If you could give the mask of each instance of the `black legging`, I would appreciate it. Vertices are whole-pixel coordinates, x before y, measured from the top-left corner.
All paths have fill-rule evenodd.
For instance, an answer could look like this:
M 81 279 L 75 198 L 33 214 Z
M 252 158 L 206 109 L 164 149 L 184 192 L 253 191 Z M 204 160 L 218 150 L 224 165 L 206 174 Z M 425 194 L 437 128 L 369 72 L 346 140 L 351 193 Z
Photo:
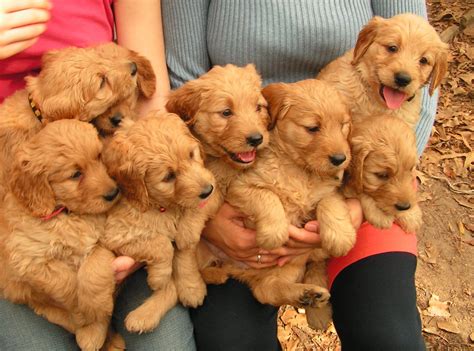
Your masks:
M 342 351 L 362 350 L 367 351 L 417 351 L 426 350 L 421 334 L 421 325 L 416 306 L 416 291 L 414 283 L 414 274 L 416 267 L 416 257 L 411 254 L 395 252 L 371 256 L 357 262 L 346 268 L 336 277 L 331 290 L 335 325 L 342 344 Z M 231 279 L 226 284 L 218 286 L 212 285 L 208 286 L 208 295 L 203 306 L 190 312 L 195 330 L 195 338 L 198 350 L 208 351 L 219 350 L 261 350 L 266 351 L 279 350 L 280 346 L 277 339 L 277 309 L 271 306 L 259 304 L 253 297 L 247 287 Z

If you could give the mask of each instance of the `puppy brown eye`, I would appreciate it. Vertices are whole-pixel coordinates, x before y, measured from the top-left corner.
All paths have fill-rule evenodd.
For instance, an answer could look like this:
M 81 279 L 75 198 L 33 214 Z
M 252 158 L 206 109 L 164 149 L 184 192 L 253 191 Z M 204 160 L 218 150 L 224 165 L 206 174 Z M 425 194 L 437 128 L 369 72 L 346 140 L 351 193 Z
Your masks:
M 380 173 L 375 173 L 375 174 L 379 179 L 383 180 L 387 180 L 389 177 L 388 173 L 386 172 L 378 172 Z
M 81 171 L 77 171 L 70 177 L 73 179 L 78 179 L 82 176 L 82 172 Z
M 171 171 L 169 172 L 168 173 L 163 180 L 165 182 L 169 182 L 173 181 L 176 177 L 176 176 L 175 172 Z
M 314 126 L 310 127 L 306 127 L 307 131 L 310 133 L 315 133 L 319 131 L 320 130 L 319 126 Z
M 223 111 L 222 110 L 221 115 L 226 118 L 227 118 L 231 116 L 233 115 L 231 114 L 233 114 L 231 109 L 227 109 Z
M 398 51 L 398 47 L 395 45 L 391 45 L 387 47 L 387 50 L 392 53 L 396 53 Z
M 261 111 L 262 107 L 262 105 L 258 104 L 257 103 L 256 111 L 259 112 Z
M 428 64 L 428 59 L 425 57 L 423 57 L 419 60 L 420 64 L 424 65 Z
M 194 157 L 194 151 L 191 151 L 189 155 L 190 159 L 193 159 Z

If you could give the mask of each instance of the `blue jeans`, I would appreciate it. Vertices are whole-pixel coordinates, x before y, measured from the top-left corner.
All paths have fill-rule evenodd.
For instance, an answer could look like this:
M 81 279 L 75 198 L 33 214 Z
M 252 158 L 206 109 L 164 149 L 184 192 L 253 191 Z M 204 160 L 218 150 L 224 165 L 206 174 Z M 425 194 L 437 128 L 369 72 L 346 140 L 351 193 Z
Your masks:
M 146 272 L 142 269 L 135 273 L 125 282 L 117 299 L 112 322 L 114 327 L 124 338 L 128 349 L 134 351 L 174 350 L 191 351 L 196 350 L 193 335 L 193 327 L 187 310 L 180 305 L 169 311 L 161 321 L 159 325 L 153 332 L 139 335 L 128 333 L 125 328 L 123 322 L 127 314 L 142 303 L 151 293 L 146 282 Z M 36 314 L 26 306 L 13 304 L 5 300 L 0 299 L 0 350 L 5 351 L 60 351 L 79 350 L 74 336 L 60 327 L 49 322 Z

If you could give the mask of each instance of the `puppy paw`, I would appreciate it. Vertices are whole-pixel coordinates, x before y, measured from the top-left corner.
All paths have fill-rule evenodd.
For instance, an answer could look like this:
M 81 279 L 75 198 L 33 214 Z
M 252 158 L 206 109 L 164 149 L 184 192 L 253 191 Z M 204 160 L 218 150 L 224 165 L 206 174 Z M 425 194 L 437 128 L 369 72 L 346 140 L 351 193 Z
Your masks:
M 332 320 L 332 308 L 330 304 L 325 305 L 319 308 L 315 308 L 311 307 L 305 308 L 307 321 L 310 327 L 315 330 L 326 330 L 331 322 Z
M 257 246 L 263 249 L 270 250 L 283 246 L 289 237 L 289 228 L 287 222 L 280 222 L 273 225 L 258 225 L 257 230 L 256 238 Z
M 328 303 L 330 296 L 329 291 L 321 287 L 315 286 L 309 289 L 305 289 L 300 296 L 298 300 L 299 305 L 303 307 L 314 307 L 316 308 L 324 306 Z
M 107 339 L 105 344 L 101 350 L 104 351 L 119 351 L 126 350 L 126 345 L 125 341 L 121 335 L 117 333 L 108 333 L 110 334 Z
M 100 350 L 104 344 L 107 336 L 107 323 L 102 323 L 96 322 L 87 325 L 76 330 L 76 341 L 81 350 L 86 351 L 93 351 Z
M 147 306 L 142 305 L 128 314 L 125 320 L 125 326 L 128 331 L 134 333 L 142 333 L 151 331 L 157 327 L 161 319 L 161 315 L 154 310 L 147 308 Z
M 422 224 L 422 212 L 420 207 L 417 205 L 411 209 L 402 213 L 398 217 L 397 215 L 396 221 L 405 232 L 410 233 L 416 233 L 421 228 Z
M 356 239 L 356 232 L 351 222 L 347 221 L 347 223 L 343 222 L 337 223 L 337 225 L 332 225 L 328 227 L 322 225 L 320 231 L 321 236 L 322 244 L 323 249 L 332 256 L 335 257 L 344 256 L 351 250 L 355 243 Z
M 206 285 L 202 278 L 199 275 L 196 279 L 176 282 L 176 286 L 179 300 L 185 307 L 189 307 L 196 308 L 202 304 L 207 293 Z
M 384 214 L 374 215 L 370 213 L 364 213 L 365 217 L 370 224 L 377 228 L 382 229 L 387 229 L 391 228 L 395 218 L 393 216 Z
M 203 279 L 206 284 L 210 284 L 219 285 L 223 284 L 228 280 L 230 276 L 226 270 L 220 267 L 206 267 L 200 271 Z

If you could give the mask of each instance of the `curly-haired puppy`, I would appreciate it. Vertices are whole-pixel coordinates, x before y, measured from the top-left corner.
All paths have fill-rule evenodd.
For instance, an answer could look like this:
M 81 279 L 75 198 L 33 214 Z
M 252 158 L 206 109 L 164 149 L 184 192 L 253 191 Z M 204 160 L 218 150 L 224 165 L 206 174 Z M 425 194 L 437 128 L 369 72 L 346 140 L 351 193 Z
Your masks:
M 415 137 L 413 131 L 405 124 L 396 118 L 385 116 L 375 120 L 363 122 L 354 127 L 351 142 L 353 158 L 349 171 L 347 183 L 344 188 L 345 194 L 349 197 L 356 197 L 360 199 L 364 215 L 368 222 L 379 228 L 390 228 L 395 220 L 406 232 L 416 232 L 422 224 L 422 215 L 416 199 L 416 189 L 414 185 L 415 171 L 417 160 Z
M 141 119 L 126 128 L 119 129 L 106 145 L 103 157 L 111 175 L 116 179 L 123 192 L 123 198 L 108 214 L 105 234 L 101 240 L 102 244 L 117 254 L 129 256 L 147 265 L 148 283 L 154 293 L 143 304 L 128 315 L 125 322 L 128 330 L 134 332 L 149 331 L 156 327 L 163 315 L 176 304 L 178 298 L 184 305 L 195 307 L 201 304 L 206 294 L 206 287 L 197 268 L 195 248 L 199 241 L 201 232 L 207 219 L 217 208 L 213 194 L 215 180 L 211 173 L 204 167 L 199 142 L 192 136 L 184 122 L 176 114 L 164 113 Z
M 38 76 L 25 78 L 27 82 L 26 88 L 17 92 L 5 100 L 0 107 L 0 169 L 0 184 L 3 184 L 3 180 L 18 146 L 41 129 L 46 124 L 57 119 L 78 119 L 82 121 L 95 120 L 105 134 L 109 133 L 120 124 L 120 120 L 125 116 L 133 117 L 136 103 L 139 96 L 151 97 L 155 90 L 155 76 L 149 61 L 136 53 L 113 43 L 109 43 L 87 48 L 71 47 L 46 53 L 42 59 L 42 69 Z
M 3 297 L 15 303 L 27 304 L 38 314 L 76 334 L 77 344 L 84 350 L 96 350 L 101 348 L 106 337 L 113 306 L 113 296 L 115 284 L 112 268 L 113 253 L 98 245 L 99 238 L 104 231 L 105 217 L 103 213 L 111 208 L 118 198 L 119 190 L 114 181 L 108 176 L 105 166 L 100 159 L 102 145 L 93 126 L 76 120 L 62 120 L 50 123 L 43 129 L 20 147 L 13 161 L 10 191 L 6 194 L 2 210 L 0 252 L 1 267 L 0 274 L 0 290 Z
M 261 92 L 261 79 L 252 63 L 242 68 L 229 64 L 225 66 L 215 66 L 208 72 L 197 79 L 188 82 L 170 94 L 166 107 L 168 111 L 178 114 L 182 119 L 186 121 L 194 135 L 201 141 L 206 155 L 206 166 L 211 169 L 219 184 L 219 190 L 225 194 L 228 182 L 237 174 L 252 166 L 258 158 L 260 151 L 267 146 L 269 135 L 267 129 L 270 119 L 266 108 L 267 104 Z
M 431 95 L 439 85 L 447 70 L 447 45 L 443 43 L 434 29 L 424 18 L 411 14 L 401 14 L 388 19 L 375 16 L 360 32 L 354 49 L 327 65 L 320 73 L 317 78 L 330 82 L 343 94 L 351 109 L 353 121 L 356 123 L 365 118 L 376 116 L 390 115 L 399 117 L 413 127 L 419 118 L 421 95 L 420 88 L 430 83 L 429 91 Z
M 317 250 L 322 259 L 328 255 L 339 256 L 350 250 L 355 241 L 355 231 L 351 222 L 348 209 L 338 190 L 343 172 L 350 160 L 348 137 L 350 129 L 350 117 L 337 92 L 326 83 L 312 79 L 290 84 L 271 84 L 263 89 L 263 94 L 268 102 L 271 116 L 275 126 L 271 133 L 269 147 L 263 150 L 254 167 L 236 176 L 229 186 L 226 200 L 245 214 L 255 223 L 256 231 L 268 231 L 268 237 L 275 236 L 269 243 L 281 245 L 288 239 L 288 224 L 300 226 L 309 220 L 318 218 L 323 250 Z M 277 306 L 285 304 L 319 307 L 327 302 L 329 294 L 326 289 L 313 284 L 301 283 L 309 255 L 301 255 L 282 267 L 259 269 L 243 269 L 229 261 L 222 267 L 208 267 L 202 271 L 208 281 L 223 282 L 228 274 L 248 284 L 259 301 Z

